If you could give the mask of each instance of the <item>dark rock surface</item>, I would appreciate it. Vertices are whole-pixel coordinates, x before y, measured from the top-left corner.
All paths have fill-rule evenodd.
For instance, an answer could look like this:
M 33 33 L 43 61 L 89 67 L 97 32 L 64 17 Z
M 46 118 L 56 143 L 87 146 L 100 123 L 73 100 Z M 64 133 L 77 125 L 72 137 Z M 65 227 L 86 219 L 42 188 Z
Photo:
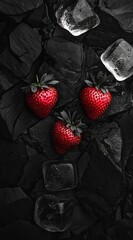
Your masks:
M 7 0 L 3 0 L 5 1 L 1 1 L 0 6 L 0 12 L 11 15 L 17 15 L 28 11 L 38 7 L 38 6 L 42 4 L 43 1 L 41 0 L 29 0 L 31 1 L 23 0 L 22 1 L 16 0 L 11 0 L 13 1 Z
M 79 92 L 85 85 L 85 79 L 89 78 L 89 73 L 98 71 L 93 66 L 106 71 L 100 60 L 100 56 L 107 47 L 120 37 L 133 44 L 133 34 L 123 30 L 117 21 L 113 17 L 99 9 L 97 0 L 92 1 L 87 0 L 95 9 L 100 18 L 101 24 L 94 29 L 76 38 L 67 31 L 57 25 L 54 10 L 62 0 L 45 0 L 21 0 L 2 0 L 0 4 L 0 127 L 0 213 L 0 239 L 20 240 L 25 239 L 39 240 L 43 239 L 66 240 L 106 240 L 132 240 L 133 197 L 132 193 L 133 187 L 133 130 L 132 83 L 133 77 L 117 85 L 118 92 L 113 94 L 113 99 L 110 106 L 103 116 L 96 121 L 90 121 L 86 116 L 79 99 Z M 71 162 L 76 165 L 78 180 L 77 186 L 73 190 L 60 192 L 64 195 L 68 194 L 74 198 L 74 205 L 71 228 L 63 233 L 51 233 L 41 229 L 34 222 L 34 204 L 37 198 L 48 192 L 45 186 L 42 169 L 43 163 L 52 161 Z M 52 73 L 59 82 L 56 88 L 60 96 L 57 104 L 48 118 L 41 120 L 34 115 L 28 108 L 25 102 L 24 93 L 21 88 L 35 81 L 37 73 L 40 77 L 45 73 Z M 52 127 L 60 110 L 67 110 L 68 108 L 81 114 L 87 126 L 84 132 L 81 144 L 63 156 L 59 156 L 55 151 L 51 137 Z
M 28 160 L 26 148 L 22 140 L 21 139 L 17 142 L 13 142 L 9 140 L 6 140 L 0 139 L 0 153 L 1 157 L 0 164 L 0 186 L 17 186 L 17 184 L 19 180 L 23 173 L 23 168 Z
M 23 24 L 18 25 L 10 35 L 9 38 L 9 48 L 5 49 L 3 53 L 1 54 L 0 59 L 0 63 L 11 71 L 18 77 L 25 77 L 30 71 L 31 67 L 33 63 L 39 56 L 41 52 L 41 39 L 40 35 L 26 24 L 22 23 Z
M 15 86 L 16 87 L 10 88 L 10 90 L 5 92 L 2 96 L 2 98 L 0 104 L 0 109 L 1 115 L 4 120 L 5 121 L 11 135 L 14 140 L 29 127 L 39 120 L 34 116 L 32 112 L 29 111 L 25 103 L 24 97 L 24 93 L 21 88 L 22 88 L 23 84 L 20 83 Z
M 48 157 L 48 159 L 56 158 L 58 156 L 54 150 L 51 139 L 51 135 L 52 127 L 54 123 L 54 119 L 52 117 L 48 117 L 48 118 L 41 121 L 33 126 L 34 127 L 29 128 L 28 133 L 23 135 L 23 138 L 26 143 L 31 146 L 38 150 L 40 152 L 44 154 Z

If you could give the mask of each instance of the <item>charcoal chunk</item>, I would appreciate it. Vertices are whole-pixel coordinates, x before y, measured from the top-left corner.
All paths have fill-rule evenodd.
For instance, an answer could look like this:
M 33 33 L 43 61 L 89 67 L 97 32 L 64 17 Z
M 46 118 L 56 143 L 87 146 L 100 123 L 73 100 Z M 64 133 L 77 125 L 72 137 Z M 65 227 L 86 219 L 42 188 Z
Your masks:
M 11 71 L 18 77 L 25 77 L 30 71 L 31 67 L 33 63 L 39 56 L 41 52 L 41 38 L 39 34 L 26 24 L 24 23 L 20 23 L 9 36 L 9 44 L 10 46 L 4 50 L 0 56 L 0 63 Z
M 30 1 L 24 0 L 20 1 L 16 0 L 11 0 L 13 1 L 8 0 L 4 0 L 0 2 L 0 12 L 10 15 L 20 14 L 24 12 L 26 12 L 33 9 L 38 7 L 43 1 L 41 0 L 28 0 Z
M 25 103 L 24 97 L 24 93 L 21 88 L 24 85 L 20 83 L 21 84 L 19 84 L 12 88 L 8 91 L 4 93 L 0 102 L 0 113 L 2 117 L 6 123 L 13 139 L 15 139 L 25 130 L 32 125 L 38 121 L 38 117 L 37 119 L 32 112 L 28 109 Z

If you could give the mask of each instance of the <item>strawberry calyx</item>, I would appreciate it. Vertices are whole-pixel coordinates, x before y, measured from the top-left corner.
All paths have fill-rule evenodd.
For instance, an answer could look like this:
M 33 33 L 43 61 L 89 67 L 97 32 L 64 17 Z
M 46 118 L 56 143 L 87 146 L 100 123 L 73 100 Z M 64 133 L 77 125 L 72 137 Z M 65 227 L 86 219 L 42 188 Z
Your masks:
M 89 73 L 91 81 L 89 80 L 85 80 L 86 84 L 91 87 L 94 87 L 98 90 L 99 89 L 105 94 L 109 92 L 109 91 L 112 92 L 117 92 L 116 88 L 114 88 L 118 85 L 117 84 L 113 82 L 114 78 L 112 74 L 107 75 L 107 74 L 102 72 L 101 70 L 97 75 L 95 79 L 94 75 L 90 73 L 90 75 Z
M 57 84 L 58 83 L 60 82 L 54 79 L 54 75 L 52 74 L 45 74 L 47 73 L 43 74 L 40 80 L 39 79 L 37 74 L 36 77 L 36 82 L 32 83 L 28 86 L 22 88 L 23 90 L 27 92 L 31 91 L 33 93 L 37 92 L 38 89 L 42 89 L 46 88 L 47 89 L 51 86 L 53 86 Z
M 82 119 L 80 115 L 79 117 L 76 111 L 72 113 L 71 113 L 69 109 L 68 112 L 62 111 L 60 112 L 60 116 L 58 116 L 58 120 L 59 118 L 66 126 L 67 127 L 71 129 L 75 134 L 76 135 L 80 137 L 81 133 L 82 134 L 84 126 L 85 128 L 86 126 L 82 121 Z

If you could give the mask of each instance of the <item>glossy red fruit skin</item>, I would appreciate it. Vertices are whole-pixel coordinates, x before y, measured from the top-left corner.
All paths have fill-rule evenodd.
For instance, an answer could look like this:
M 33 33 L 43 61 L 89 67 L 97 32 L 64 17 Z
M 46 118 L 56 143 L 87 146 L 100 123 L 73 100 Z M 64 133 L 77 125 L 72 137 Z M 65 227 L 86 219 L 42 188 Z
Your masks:
M 75 133 L 61 121 L 57 121 L 54 125 L 52 133 L 52 136 L 56 152 L 59 154 L 64 154 L 68 152 L 70 150 L 76 146 L 78 146 L 81 141 L 81 136 L 79 136 L 75 135 Z
M 85 87 L 80 93 L 80 99 L 82 104 L 89 119 L 94 120 L 95 120 L 101 116 L 102 116 L 105 111 L 106 111 L 110 104 L 112 100 L 112 96 L 110 92 L 104 93 L 99 89 L 98 90 L 94 87 Z
M 58 99 L 58 94 L 57 90 L 53 87 L 49 87 L 48 89 L 38 89 L 35 93 L 31 92 L 30 92 L 25 95 L 25 99 L 26 103 L 29 108 L 29 109 L 33 111 L 35 115 L 42 119 L 47 117 L 50 114 Z

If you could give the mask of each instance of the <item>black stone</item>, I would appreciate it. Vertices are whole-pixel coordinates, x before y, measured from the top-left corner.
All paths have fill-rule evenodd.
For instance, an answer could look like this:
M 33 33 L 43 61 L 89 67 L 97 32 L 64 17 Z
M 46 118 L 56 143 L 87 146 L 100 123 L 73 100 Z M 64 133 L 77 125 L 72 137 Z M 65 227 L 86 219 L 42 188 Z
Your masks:
M 58 37 L 53 37 L 55 38 L 51 38 L 48 42 L 46 48 L 47 53 L 52 60 L 53 62 L 53 66 L 57 71 L 61 73 L 63 77 L 62 80 L 69 88 L 73 89 L 73 92 L 76 93 L 78 92 L 82 85 L 83 81 L 82 77 L 81 79 L 82 66 L 84 59 L 84 54 L 82 46 L 80 44 L 76 44 L 63 39 Z
M 32 202 L 30 198 L 26 196 L 22 190 L 20 190 L 22 189 L 18 187 L 16 188 L 11 188 L 1 189 L 0 191 L 0 195 L 2 199 L 5 198 L 5 202 L 4 200 L 0 205 L 0 209 L 1 213 L 0 218 L 0 223 L 1 227 L 14 223 L 16 220 L 21 219 L 27 218 L 32 208 Z
M 116 167 L 121 168 L 121 154 L 123 141 L 122 140 L 121 130 L 116 122 L 107 123 L 105 122 L 103 123 L 98 123 L 91 127 L 91 129 L 89 130 L 91 137 L 91 138 L 95 138 L 97 140 L 99 147 L 105 156 L 107 156 L 110 160 Z
M 17 142 L 16 143 L 8 140 L 0 139 L 0 180 L 0 186 L 13 186 L 17 185 L 18 182 L 22 176 L 23 172 L 23 168 L 26 163 L 27 159 L 27 154 L 26 149 L 24 144 L 21 139 Z
M 25 103 L 24 97 L 24 93 L 21 88 L 21 87 L 25 85 L 21 84 L 18 84 L 18 85 L 12 88 L 8 91 L 4 93 L 0 102 L 0 113 L 6 124 L 13 139 L 15 139 L 23 132 L 29 127 L 38 121 L 38 118 L 35 117 L 33 113 L 29 110 Z
M 44 4 L 41 4 L 39 7 L 33 10 L 32 11 L 29 15 L 30 16 L 26 17 L 26 23 L 30 25 L 32 27 L 36 28 L 40 28 L 41 26 L 42 21 L 43 17 L 43 15 L 46 15 L 45 11 Z
M 6 69 L 1 67 L 0 74 L 0 94 L 4 93 L 4 91 L 6 91 L 12 87 L 17 83 L 21 80 L 20 79 L 16 77 L 12 74 L 11 73 L 11 72 Z
M 88 152 L 84 152 L 80 158 L 78 159 L 77 164 L 78 170 L 79 182 L 81 182 L 81 180 L 88 165 L 90 160 L 90 154 L 89 156 Z
M 56 157 L 58 156 L 54 150 L 54 149 L 51 136 L 52 127 L 54 123 L 54 120 L 51 116 L 39 122 L 35 125 L 29 129 L 27 135 L 23 135 L 23 137 L 26 143 L 30 146 L 31 146 L 36 149 L 40 152 L 44 154 L 50 159 L 58 158 Z
M 66 161 L 77 162 L 77 161 L 80 157 L 81 156 L 81 152 L 79 150 L 79 146 L 78 146 L 74 148 L 67 153 L 63 156 L 63 161 Z
M 1 229 L 0 230 L 0 235 L 2 239 L 3 240 L 16 240 L 30 239 L 34 240 L 38 239 L 39 240 L 43 240 L 45 239 L 50 240 L 51 238 L 51 233 L 43 230 L 35 225 L 35 224 L 29 222 L 24 220 L 18 220 L 13 224 Z
M 104 155 L 100 149 L 98 144 L 97 143 L 95 139 L 90 146 L 88 150 L 90 154 L 90 161 L 87 167 L 82 180 L 82 186 L 83 190 L 85 188 L 88 193 L 93 193 L 102 197 L 108 204 L 110 206 L 113 208 L 118 204 L 122 191 L 123 183 L 123 178 L 122 174 L 112 163 L 107 156 Z
M 30 1 L 24 0 L 20 1 L 16 0 L 12 0 L 12 2 L 9 0 L 2 0 L 4 1 L 0 2 L 0 12 L 10 15 L 14 15 L 23 13 L 38 7 L 43 1 L 41 0 L 28 0 Z
M 20 186 L 27 190 L 31 190 L 39 179 L 42 177 L 42 165 L 46 159 L 46 157 L 44 155 L 35 153 L 34 154 L 29 156 L 28 162 L 25 164 L 24 168 L 23 175 L 19 183 Z
M 35 200 L 39 197 L 45 194 L 46 193 L 46 189 L 44 183 L 44 179 L 43 178 L 37 182 L 31 194 L 31 195 Z
M 113 98 L 111 103 L 109 107 L 102 117 L 103 119 L 104 117 L 104 119 L 113 115 L 118 114 L 122 112 L 131 108 L 132 104 L 132 89 L 127 89 L 127 86 L 125 86 L 124 90 L 119 94 L 113 95 Z M 130 86 L 129 84 L 128 88 Z
M 39 56 L 41 52 L 41 39 L 40 35 L 25 23 L 22 23 L 16 27 L 9 37 L 9 47 L 4 50 L 0 56 L 0 63 L 11 71 L 18 77 L 25 77 L 30 71 L 31 67 L 33 63 Z
M 15 202 L 21 200 L 19 199 L 23 199 L 27 198 L 26 194 L 24 193 L 20 187 L 16 187 L 8 188 L 10 187 L 6 187 L 4 188 L 0 188 L 0 207 L 4 206 L 8 206 L 6 205 L 11 204 Z
M 77 175 L 76 166 L 74 163 L 70 162 L 63 162 L 57 161 L 53 160 L 55 161 L 50 161 L 43 164 L 43 172 L 44 182 L 45 186 L 48 191 L 53 192 L 67 190 L 75 188 L 77 184 Z

